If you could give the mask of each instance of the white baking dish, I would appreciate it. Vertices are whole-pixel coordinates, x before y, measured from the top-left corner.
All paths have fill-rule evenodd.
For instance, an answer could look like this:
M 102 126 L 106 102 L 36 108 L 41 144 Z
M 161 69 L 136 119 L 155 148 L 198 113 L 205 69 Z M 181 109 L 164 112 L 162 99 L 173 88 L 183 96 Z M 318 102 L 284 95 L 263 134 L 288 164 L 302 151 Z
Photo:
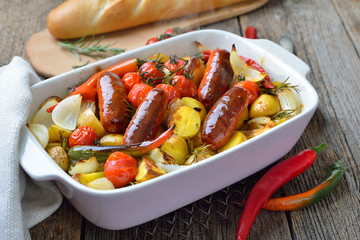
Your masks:
M 279 159 L 289 151 L 297 141 L 317 108 L 318 102 L 318 94 L 305 78 L 310 68 L 301 60 L 276 44 L 267 40 L 249 40 L 228 32 L 216 30 L 203 30 L 189 33 L 134 50 L 49 79 L 32 86 L 33 101 L 30 106 L 30 120 L 44 100 L 51 96 L 65 97 L 69 87 L 84 81 L 98 70 L 114 64 L 121 61 L 136 57 L 141 59 L 145 59 L 159 52 L 170 55 L 185 56 L 199 53 L 192 42 L 197 41 L 212 49 L 217 48 L 223 48 L 230 51 L 232 44 L 236 45 L 237 53 L 260 62 L 274 80 L 283 81 L 289 76 L 289 82 L 298 85 L 303 106 L 302 113 L 282 124 L 227 151 L 221 153 L 201 162 L 137 185 L 114 190 L 104 191 L 88 188 L 75 181 L 52 160 L 26 127 L 22 128 L 20 147 L 20 163 L 23 168 L 33 179 L 41 181 L 48 180 L 54 180 L 58 187 L 74 206 L 83 216 L 96 225 L 106 229 L 116 230 L 128 228 L 151 220 L 188 204 L 249 176 Z

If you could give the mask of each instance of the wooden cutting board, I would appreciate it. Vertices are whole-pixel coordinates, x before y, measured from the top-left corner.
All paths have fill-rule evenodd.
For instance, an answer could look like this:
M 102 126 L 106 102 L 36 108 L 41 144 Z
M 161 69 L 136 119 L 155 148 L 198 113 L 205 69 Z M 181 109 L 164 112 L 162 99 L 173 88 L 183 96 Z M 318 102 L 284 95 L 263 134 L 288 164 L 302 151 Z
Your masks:
M 127 51 L 144 45 L 149 38 L 158 36 L 164 32 L 167 28 L 179 27 L 183 30 L 189 30 L 204 25 L 216 22 L 252 11 L 266 4 L 270 0 L 251 0 L 215 10 L 175 19 L 148 24 L 128 29 L 106 34 L 100 45 L 113 44 L 113 48 L 123 48 Z M 71 52 L 63 48 L 58 44 L 58 40 L 51 35 L 46 28 L 44 30 L 31 36 L 26 45 L 26 53 L 31 64 L 38 74 L 47 78 L 72 70 L 74 66 L 79 66 L 88 62 L 91 63 L 101 59 L 95 59 L 82 54 L 80 60 Z M 95 40 L 100 39 L 100 35 L 95 38 Z

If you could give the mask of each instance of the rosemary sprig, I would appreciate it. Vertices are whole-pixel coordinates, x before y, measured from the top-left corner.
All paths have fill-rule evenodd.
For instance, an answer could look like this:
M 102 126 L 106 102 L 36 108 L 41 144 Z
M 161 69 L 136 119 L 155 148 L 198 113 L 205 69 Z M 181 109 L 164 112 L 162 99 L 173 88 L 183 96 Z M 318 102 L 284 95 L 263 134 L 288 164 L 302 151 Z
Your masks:
M 275 120 L 283 118 L 288 118 L 292 116 L 297 110 L 298 109 L 290 109 L 286 110 L 283 110 L 277 113 L 273 116 L 270 118 L 273 120 Z
M 95 34 L 94 36 L 93 34 L 89 42 L 84 42 L 86 35 L 84 35 L 84 36 L 77 40 L 73 42 L 67 41 L 62 42 L 58 42 L 59 45 L 68 50 L 72 52 L 79 60 L 80 61 L 81 59 L 80 54 L 83 54 L 91 57 L 95 59 L 99 57 L 103 58 L 107 55 L 115 55 L 124 52 L 125 50 L 121 48 L 109 48 L 112 46 L 117 43 L 115 42 L 111 44 L 101 45 L 99 44 L 104 40 L 104 35 L 102 35 L 98 41 L 94 42 L 95 38 Z
M 288 76 L 283 82 L 275 84 L 274 85 L 275 88 L 273 89 L 269 89 L 262 87 L 260 87 L 261 91 L 261 94 L 268 94 L 275 95 L 276 92 L 281 89 L 291 89 L 295 91 L 295 92 L 299 92 L 298 85 L 291 85 L 293 84 L 286 82 L 290 79 L 289 78 Z
M 131 104 L 128 100 L 124 99 L 122 100 L 126 103 L 127 107 L 125 115 L 131 119 L 135 113 L 137 109 L 136 107 Z
M 90 61 L 88 60 L 87 62 L 82 65 L 75 65 L 71 67 L 74 69 L 76 69 L 87 65 L 87 63 L 88 65 Z

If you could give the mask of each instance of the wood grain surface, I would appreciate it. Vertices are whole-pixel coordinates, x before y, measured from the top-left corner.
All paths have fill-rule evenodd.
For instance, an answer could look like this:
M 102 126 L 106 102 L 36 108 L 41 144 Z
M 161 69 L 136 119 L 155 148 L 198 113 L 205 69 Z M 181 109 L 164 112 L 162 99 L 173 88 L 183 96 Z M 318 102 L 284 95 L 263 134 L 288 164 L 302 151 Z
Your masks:
M 241 35 L 249 25 L 257 28 L 259 38 L 265 38 L 277 42 L 282 35 L 286 35 L 293 40 L 296 54 L 310 66 L 311 70 L 308 79 L 318 92 L 320 99 L 319 107 L 298 143 L 285 157 L 293 155 L 305 148 L 327 143 L 327 149 L 322 151 L 312 167 L 280 189 L 276 194 L 282 196 L 302 192 L 314 186 L 324 178 L 331 163 L 342 158 L 346 170 L 345 177 L 327 198 L 314 205 L 301 210 L 289 212 L 279 212 L 261 211 L 253 226 L 248 239 L 298 239 L 360 239 L 360 226 L 358 222 L 360 211 L 360 145 L 358 141 L 360 121 L 359 81 L 358 72 L 360 68 L 360 2 L 356 0 L 271 0 L 264 7 L 242 16 L 204 26 L 208 29 L 212 28 L 225 30 Z M 66 199 L 58 210 L 50 217 L 31 229 L 32 239 L 226 239 L 234 239 L 241 210 L 234 202 L 244 199 L 255 182 L 265 173 L 265 169 L 256 174 L 194 203 L 145 224 L 121 231 L 108 231 L 95 226 L 83 218 Z M 48 1 L 42 0 L 30 1 L 0 1 L 0 66 L 7 64 L 15 54 L 26 59 L 25 44 L 31 35 L 45 28 L 46 13 L 63 1 L 59 0 Z

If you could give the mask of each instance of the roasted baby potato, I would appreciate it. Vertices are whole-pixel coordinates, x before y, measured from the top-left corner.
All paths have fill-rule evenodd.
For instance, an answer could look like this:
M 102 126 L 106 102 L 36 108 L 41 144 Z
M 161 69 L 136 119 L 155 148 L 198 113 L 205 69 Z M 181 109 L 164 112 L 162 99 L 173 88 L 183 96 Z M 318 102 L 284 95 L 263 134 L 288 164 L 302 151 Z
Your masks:
M 195 110 L 195 109 L 188 106 L 182 106 L 174 111 L 170 116 L 168 122 L 168 127 L 173 127 L 171 126 L 175 125 L 174 133 L 182 137 L 186 138 L 190 138 L 194 136 L 199 132 L 201 125 L 201 119 L 199 111 Z
M 99 165 L 99 164 L 96 159 L 96 157 L 93 157 L 88 160 L 79 160 L 75 166 L 74 167 L 70 167 L 70 170 L 68 171 L 70 175 L 74 175 L 78 173 L 90 173 L 98 171 Z
M 89 108 L 86 109 L 86 110 L 81 113 L 80 114 L 77 121 L 77 127 L 80 127 L 86 125 L 92 128 L 96 133 L 99 138 L 103 137 L 107 132 L 106 131 L 98 119 L 95 115 L 93 111 Z
M 201 138 L 201 131 L 199 131 L 195 136 L 191 138 L 191 142 L 189 145 L 189 148 L 197 148 L 203 145 L 204 144 Z M 191 144 L 191 147 L 190 145 Z
M 112 145 L 110 146 L 120 145 L 122 144 L 123 136 L 124 135 L 118 134 L 108 134 L 104 136 L 100 139 L 100 145 Z
M 185 139 L 178 135 L 174 134 L 169 138 L 162 144 L 161 149 L 162 150 L 176 160 L 177 164 L 181 165 L 185 163 L 186 158 L 189 154 L 189 151 L 187 143 Z
M 196 86 L 199 86 L 205 71 L 205 65 L 203 61 L 199 58 L 194 56 L 192 57 L 185 57 L 184 60 L 188 60 L 188 62 L 185 68 L 192 76 L 192 80 L 195 82 Z
M 173 111 L 174 111 L 180 107 L 183 106 L 183 102 L 179 99 L 181 98 L 174 98 L 168 105 L 163 119 L 162 124 L 166 129 L 167 126 L 169 117 Z
M 67 153 L 65 149 L 60 146 L 49 146 L 51 147 L 47 147 L 46 150 L 51 158 L 65 171 L 67 171 L 70 165 L 70 161 Z
M 166 55 L 161 53 L 158 53 L 154 54 L 151 58 L 150 56 L 149 60 L 154 60 L 161 63 L 164 63 L 169 60 L 169 57 Z
M 232 135 L 228 142 L 218 151 L 221 152 L 231 148 L 247 140 L 247 138 L 242 132 L 236 131 L 232 134 Z
M 166 173 L 163 169 L 159 168 L 156 164 L 146 158 L 143 158 L 138 168 L 138 174 L 136 175 L 135 180 L 138 182 L 143 182 L 157 177 L 162 175 Z
M 199 111 L 201 120 L 202 123 L 206 117 L 207 113 L 206 109 L 203 104 L 199 101 L 193 98 L 189 97 L 184 97 L 180 99 L 182 100 L 181 101 L 184 106 L 188 106 L 193 108 L 198 110 Z
M 265 116 L 272 116 L 279 112 L 281 109 L 280 105 L 278 101 L 274 96 L 266 94 L 262 94 L 257 98 L 251 106 L 249 114 L 250 118 L 253 118 Z
M 258 118 L 254 118 L 250 120 L 249 120 L 247 124 L 248 124 L 250 130 L 259 129 L 260 129 L 267 125 L 272 121 L 270 117 L 256 117 Z
M 60 135 L 61 133 L 64 138 L 69 138 L 73 131 L 62 128 L 54 124 L 50 126 L 48 130 L 49 134 L 49 141 L 50 143 L 55 142 L 60 142 Z
M 158 148 L 156 148 L 149 152 L 149 156 L 155 163 L 170 164 L 178 164 L 178 162 L 171 156 L 164 151 Z
M 244 126 L 245 120 L 246 122 L 249 118 L 249 111 L 248 107 L 246 108 L 245 108 L 244 112 L 235 129 L 238 130 L 239 130 Z
M 197 162 L 199 162 L 216 154 L 210 147 L 203 146 L 194 150 L 193 154 L 185 161 L 184 165 L 189 165 L 193 164 Z
M 115 189 L 114 185 L 105 177 L 101 177 L 103 178 L 99 178 L 87 184 L 88 187 L 100 190 L 108 190 Z

